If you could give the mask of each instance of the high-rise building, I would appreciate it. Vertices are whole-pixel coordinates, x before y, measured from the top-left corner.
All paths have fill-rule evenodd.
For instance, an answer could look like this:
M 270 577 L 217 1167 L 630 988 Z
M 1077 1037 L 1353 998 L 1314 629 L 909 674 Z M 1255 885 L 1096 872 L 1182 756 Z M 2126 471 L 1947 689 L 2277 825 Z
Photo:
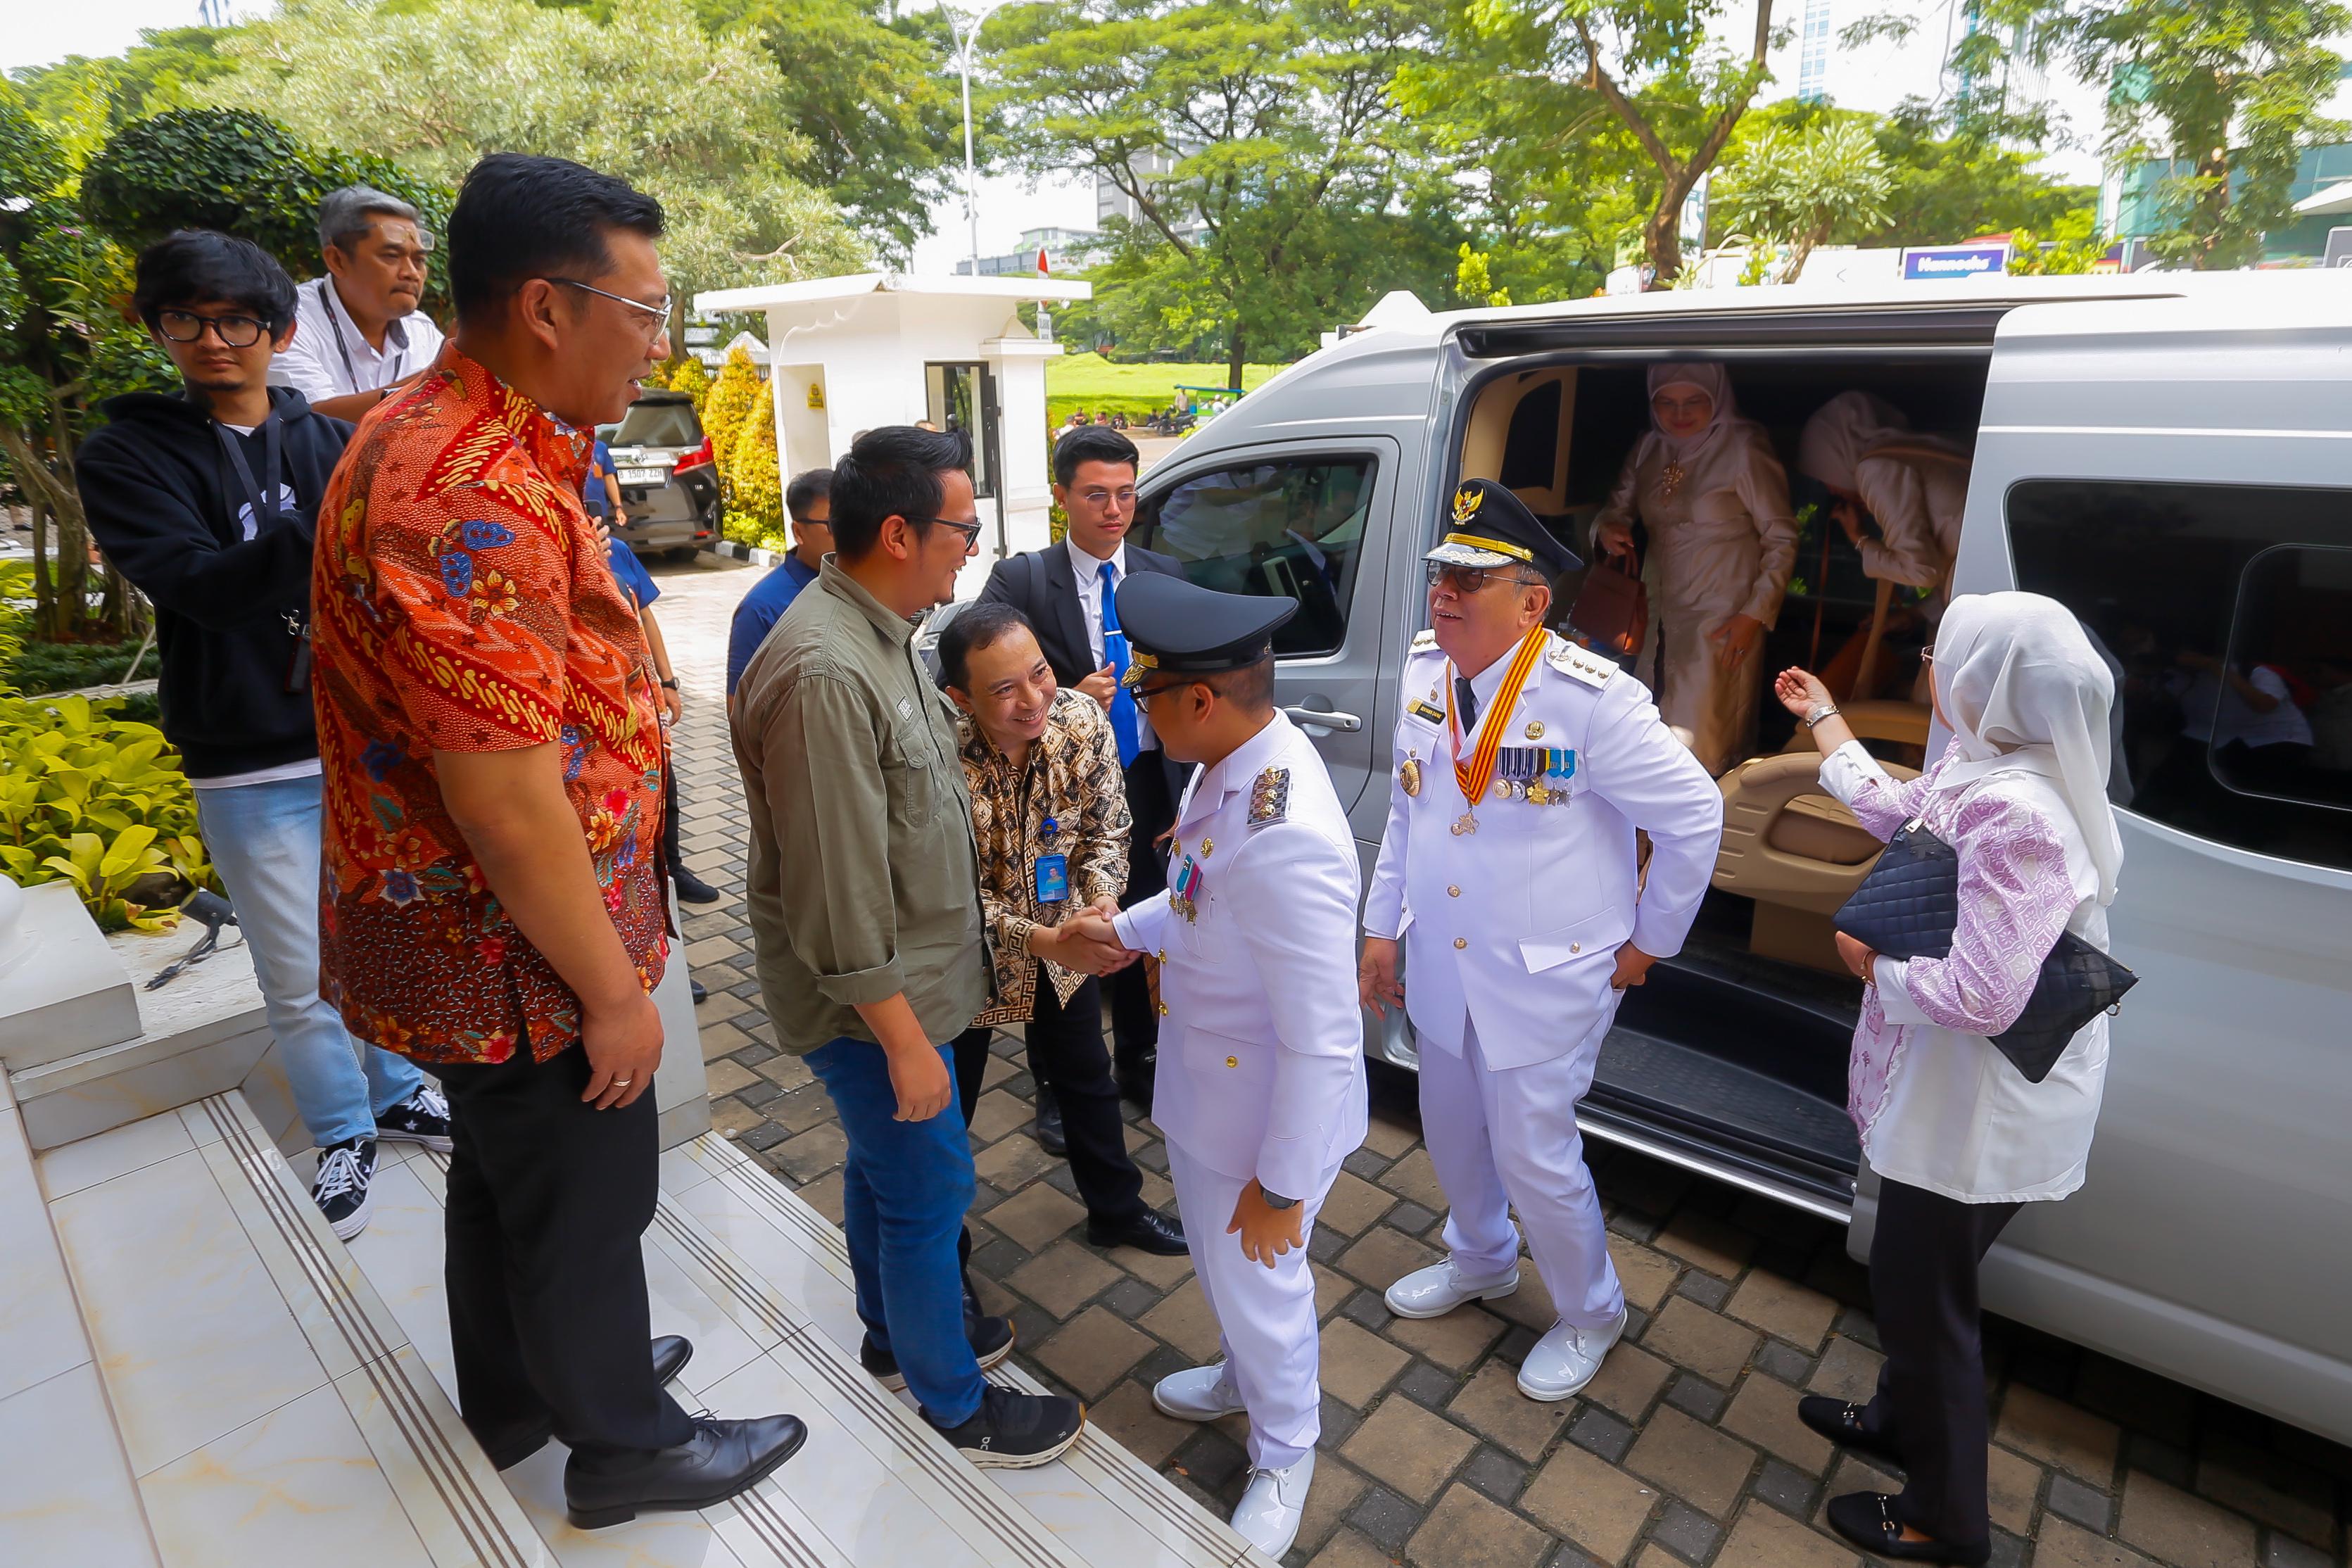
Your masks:
M 1827 100 L 1827 75 L 1832 53 L 1832 17 L 1833 0 L 1806 0 L 1802 19 L 1797 94 L 1801 100 L 1819 103 Z

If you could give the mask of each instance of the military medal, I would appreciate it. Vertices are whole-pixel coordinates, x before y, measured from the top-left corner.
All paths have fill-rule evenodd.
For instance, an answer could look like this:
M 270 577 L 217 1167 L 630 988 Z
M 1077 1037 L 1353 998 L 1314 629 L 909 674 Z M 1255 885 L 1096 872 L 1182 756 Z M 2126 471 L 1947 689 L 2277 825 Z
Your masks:
M 1171 908 L 1189 922 L 1196 920 L 1200 897 L 1204 886 L 1204 874 L 1194 858 L 1188 854 L 1171 883 Z
M 1410 755 L 1399 769 L 1399 782 L 1408 797 L 1417 797 L 1421 790 L 1422 777 L 1422 768 L 1417 755 Z
M 1500 746 L 1524 685 L 1547 644 L 1549 634 L 1539 623 L 1523 638 L 1507 668 L 1502 686 L 1478 727 L 1476 742 L 1471 756 L 1465 762 L 1459 717 L 1454 706 L 1454 667 L 1449 659 L 1444 686 L 1447 725 L 1453 750 L 1456 782 L 1468 808 L 1451 828 L 1455 835 L 1475 832 L 1475 805 L 1494 786 L 1497 799 L 1513 798 L 1507 782 L 1498 785 L 1494 782 Z

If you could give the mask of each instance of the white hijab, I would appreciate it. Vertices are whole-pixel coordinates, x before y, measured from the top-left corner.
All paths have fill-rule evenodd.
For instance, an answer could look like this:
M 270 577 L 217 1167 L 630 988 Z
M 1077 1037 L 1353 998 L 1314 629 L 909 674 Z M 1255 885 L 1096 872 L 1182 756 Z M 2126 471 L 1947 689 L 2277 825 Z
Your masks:
M 1725 365 L 1718 362 L 1679 362 L 1651 364 L 1647 373 L 1647 394 L 1653 400 L 1660 391 L 1671 386 L 1686 386 L 1706 394 L 1712 400 L 1713 415 L 1707 426 L 1691 437 L 1676 437 L 1668 434 L 1653 416 L 1654 431 L 1670 458 L 1685 462 L 1703 449 L 1737 416 L 1733 392 Z
M 2116 893 L 2123 850 L 2108 795 L 2114 677 L 2073 614 L 2053 599 L 2021 591 L 1960 596 L 1950 602 L 1938 629 L 1932 659 L 1935 691 L 1953 734 L 1936 788 L 1961 787 L 2001 771 L 2030 771 L 2052 782 L 2070 807 L 2098 875 L 2098 903 L 2109 904 Z
M 1880 448 L 1892 446 L 1948 449 L 1959 457 L 1964 449 L 1940 437 L 1918 435 L 1902 411 L 1871 394 L 1857 390 L 1841 394 L 1828 401 L 1809 419 L 1799 437 L 1798 470 L 1840 491 L 1858 490 L 1857 470 L 1862 462 Z

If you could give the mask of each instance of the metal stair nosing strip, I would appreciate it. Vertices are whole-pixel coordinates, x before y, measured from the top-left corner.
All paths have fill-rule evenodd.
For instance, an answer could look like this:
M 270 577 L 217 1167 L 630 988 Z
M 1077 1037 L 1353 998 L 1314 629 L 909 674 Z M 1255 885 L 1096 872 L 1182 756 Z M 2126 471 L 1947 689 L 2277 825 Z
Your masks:
M 469 1546 L 489 1568 L 539 1568 L 541 1552 L 518 1542 L 427 1408 L 390 1345 L 353 1298 L 297 1205 L 309 1205 L 308 1195 L 291 1192 L 277 1173 L 285 1168 L 275 1148 L 254 1134 L 226 1094 L 215 1094 L 199 1102 L 328 1314 Z

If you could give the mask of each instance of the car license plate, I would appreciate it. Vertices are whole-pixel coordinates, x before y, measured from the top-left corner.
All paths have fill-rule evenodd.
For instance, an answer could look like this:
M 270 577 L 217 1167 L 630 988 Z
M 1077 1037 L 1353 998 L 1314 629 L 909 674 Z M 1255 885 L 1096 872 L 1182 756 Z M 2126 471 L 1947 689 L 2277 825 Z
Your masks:
M 668 470 L 658 468 L 623 468 L 618 470 L 619 481 L 625 484 L 652 485 L 665 483 L 668 476 Z

